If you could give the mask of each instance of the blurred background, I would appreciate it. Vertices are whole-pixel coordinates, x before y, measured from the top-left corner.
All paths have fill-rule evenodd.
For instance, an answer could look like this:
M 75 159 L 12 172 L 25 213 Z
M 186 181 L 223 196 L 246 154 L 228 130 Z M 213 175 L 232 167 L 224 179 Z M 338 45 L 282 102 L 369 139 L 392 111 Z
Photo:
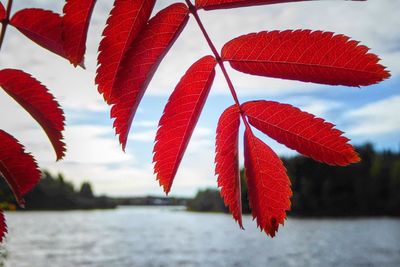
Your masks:
M 1 114 L 14 114 L 0 117 L 0 127 L 14 134 L 35 156 L 43 170 L 43 178 L 38 187 L 27 196 L 27 209 L 23 212 L 17 211 L 4 181 L 0 185 L 0 196 L 9 227 L 8 237 L 0 249 L 0 266 L 162 266 L 400 266 L 400 115 L 400 64 L 400 39 L 398 13 L 400 2 L 391 0 L 347 1 L 314 1 L 205 12 L 198 12 L 218 49 L 235 36 L 252 32 L 303 28 L 341 33 L 361 42 L 382 58 L 382 64 L 389 68 L 393 77 L 381 84 L 363 88 L 333 87 L 244 75 L 227 67 L 241 100 L 266 99 L 292 104 L 336 124 L 357 147 L 363 162 L 344 168 L 326 166 L 301 157 L 283 146 L 259 134 L 284 160 L 293 184 L 292 210 L 285 225 L 273 240 L 260 232 L 248 213 L 244 219 L 245 231 L 241 231 L 224 207 L 220 199 L 214 174 L 214 144 L 216 123 L 223 110 L 233 103 L 219 69 L 210 95 L 176 177 L 169 198 L 165 198 L 152 173 L 152 148 L 158 122 L 168 97 L 181 77 L 192 63 L 210 51 L 192 17 L 178 40 L 162 63 L 150 84 L 133 123 L 126 152 L 122 152 L 113 131 L 108 108 L 94 85 L 98 44 L 113 1 L 98 0 L 93 15 L 87 43 L 86 70 L 75 69 L 65 60 L 41 48 L 10 27 L 0 54 L 0 68 L 18 68 L 32 74 L 50 89 L 64 109 L 67 121 L 65 135 L 68 151 L 65 160 L 55 163 L 52 149 L 44 132 L 4 92 L 0 91 Z M 36 7 L 61 12 L 64 1 L 28 0 L 15 2 L 13 11 L 28 7 Z M 158 1 L 154 13 L 168 5 L 174 1 Z M 246 204 L 246 186 L 241 195 Z M 242 211 L 249 213 L 248 208 L 244 203 Z

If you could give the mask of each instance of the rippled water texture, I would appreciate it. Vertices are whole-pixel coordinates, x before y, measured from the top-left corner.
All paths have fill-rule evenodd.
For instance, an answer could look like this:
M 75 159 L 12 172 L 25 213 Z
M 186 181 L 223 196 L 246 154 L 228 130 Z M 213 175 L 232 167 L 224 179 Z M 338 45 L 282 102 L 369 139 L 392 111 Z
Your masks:
M 377 219 L 326 219 L 322 220 L 290 218 L 274 239 L 269 238 L 257 229 L 249 216 L 244 219 L 246 230 L 241 232 L 229 215 L 206 213 L 190 213 L 181 209 L 169 208 L 128 207 L 107 211 L 38 212 L 6 213 L 9 226 L 9 234 L 1 255 L 5 266 L 27 266 L 31 267 L 56 266 L 180 266 L 243 266 L 247 267 L 278 266 L 400 266 L 400 220 L 383 218 Z

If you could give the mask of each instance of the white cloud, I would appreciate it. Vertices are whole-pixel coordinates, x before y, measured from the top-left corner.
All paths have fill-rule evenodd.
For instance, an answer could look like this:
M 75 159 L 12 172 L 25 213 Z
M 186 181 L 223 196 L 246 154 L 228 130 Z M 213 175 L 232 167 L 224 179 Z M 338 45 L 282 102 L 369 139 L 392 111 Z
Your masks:
M 152 173 L 151 165 L 143 165 L 139 168 L 135 168 L 133 164 L 123 164 L 114 169 L 104 164 L 93 164 L 86 163 L 82 164 L 73 164 L 61 166 L 58 164 L 50 164 L 46 167 L 53 172 L 63 172 L 67 179 L 72 180 L 77 186 L 84 181 L 90 181 L 93 185 L 96 194 L 121 195 L 142 195 L 150 193 L 159 195 L 163 192 L 158 186 Z
M 200 15 L 218 49 L 221 48 L 225 42 L 239 35 L 263 30 L 304 28 L 328 30 L 348 35 L 373 48 L 372 52 L 380 54 L 396 78 L 400 72 L 399 34 L 400 22 L 397 14 L 400 7 L 400 1 L 386 0 L 371 0 L 366 2 L 334 1 L 316 1 L 207 12 L 201 11 Z M 42 167 L 46 167 L 53 171 L 61 171 L 77 183 L 86 180 L 91 180 L 97 193 L 133 194 L 162 193 L 152 174 L 151 156 L 145 157 L 133 149 L 127 155 L 122 152 L 114 135 L 110 119 L 108 125 L 100 126 L 90 123 L 91 117 L 85 118 L 86 125 L 67 125 L 65 134 L 68 147 L 67 157 L 63 162 L 54 163 L 54 153 L 45 134 L 26 112 L 22 110 L 4 93 L 0 93 L 0 104 L 2 111 L 0 118 L 0 127 L 15 135 L 37 158 Z M 66 109 L 67 121 L 74 116 L 90 111 L 108 111 L 108 108 L 97 91 L 94 81 L 96 69 L 97 48 L 108 13 L 112 5 L 112 1 L 98 1 L 94 11 L 87 44 L 86 64 L 87 70 L 75 69 L 65 60 L 37 46 L 10 26 L 7 32 L 6 39 L 0 55 L 0 68 L 15 68 L 22 69 L 32 74 L 46 85 Z M 237 72 L 227 67 L 240 97 L 253 95 L 285 98 L 288 94 L 299 93 L 299 97 L 287 99 L 288 103 L 298 105 L 304 110 L 325 118 L 333 110 L 340 108 L 340 103 L 323 99 L 304 97 L 305 94 L 319 90 L 317 85 L 251 76 Z M 211 52 L 192 18 L 180 37 L 163 61 L 150 84 L 147 95 L 169 95 L 183 74 L 194 61 Z M 195 131 L 175 180 L 172 193 L 186 195 L 194 194 L 197 187 L 216 186 L 214 174 L 214 129 L 199 126 Z M 399 97 L 394 97 L 373 104 L 369 104 L 358 110 L 346 114 L 353 124 L 349 132 L 353 135 L 378 135 L 399 132 Z M 131 133 L 129 139 L 141 142 L 150 147 L 154 139 L 158 122 L 145 119 L 135 122 L 136 130 Z M 35 7 L 50 8 L 57 12 L 61 11 L 64 1 L 36 0 L 15 1 L 15 11 L 24 7 Z M 217 76 L 212 90 L 212 94 L 228 94 L 229 92 L 221 74 L 217 69 Z M 287 155 L 293 153 L 283 146 L 271 142 L 272 147 L 279 153 Z M 158 1 L 158 8 L 165 6 L 171 1 Z M 143 112 L 139 106 L 138 113 Z
M 400 10 L 400 2 L 389 0 L 372 0 L 365 2 L 337 1 L 317 1 L 303 2 L 279 5 L 274 5 L 206 12 L 202 11 L 200 15 L 213 40 L 218 48 L 222 47 L 225 42 L 241 34 L 263 30 L 305 28 L 327 30 L 346 34 L 373 48 L 373 52 L 380 54 L 395 76 L 400 72 L 400 68 L 397 63 L 400 59 L 398 42 L 400 38 L 397 30 L 400 26 L 395 10 Z M 6 37 L 4 49 L 1 54 L 1 66 L 21 68 L 33 74 L 46 84 L 62 102 L 63 106 L 80 109 L 108 110 L 93 84 L 96 68 L 97 48 L 108 13 L 112 5 L 112 1 L 99 1 L 96 6 L 88 37 L 86 61 L 87 71 L 72 68 L 67 61 L 39 47 L 28 40 L 18 32 L 10 27 Z M 150 84 L 147 94 L 152 95 L 169 95 L 181 77 L 193 62 L 204 55 L 211 53 L 194 20 L 190 19 L 189 23 L 169 53 L 163 61 Z M 240 95 L 258 95 L 273 96 L 297 92 L 312 91 L 317 87 L 311 84 L 250 76 L 234 71 L 229 71 Z M 16 9 L 24 6 L 51 7 L 55 11 L 60 12 L 63 3 L 51 1 L 29 1 L 17 2 Z M 219 72 L 213 88 L 213 93 L 229 94 L 226 84 Z M 166 1 L 158 5 L 157 10 L 167 5 Z
M 152 129 L 154 130 L 150 130 L 138 132 L 131 132 L 128 138 L 130 140 L 146 142 L 153 142 L 155 139 L 156 133 L 156 129 Z
M 121 149 L 118 144 L 116 138 L 112 138 L 106 137 L 113 131 L 108 127 L 102 126 L 80 125 L 66 127 L 65 135 L 65 142 L 69 145 L 69 149 L 64 161 L 66 163 L 79 163 L 86 164 L 90 163 L 95 164 L 108 164 L 129 162 L 133 163 L 134 161 L 133 155 L 122 153 Z
M 329 113 L 338 108 L 342 107 L 343 104 L 340 103 L 335 101 L 315 97 L 303 96 L 298 96 L 300 97 L 295 97 L 284 99 L 283 102 L 289 104 L 293 105 L 299 108 L 303 111 L 310 113 L 318 117 L 327 119 L 329 114 Z
M 388 134 L 400 134 L 400 96 L 395 96 L 374 103 L 368 104 L 356 110 L 350 112 L 345 115 L 352 121 L 352 124 L 347 131 L 350 135 L 367 136 L 376 136 Z
M 156 128 L 158 125 L 158 121 L 148 120 L 142 120 L 140 121 L 136 121 L 135 123 L 135 127 L 148 128 Z

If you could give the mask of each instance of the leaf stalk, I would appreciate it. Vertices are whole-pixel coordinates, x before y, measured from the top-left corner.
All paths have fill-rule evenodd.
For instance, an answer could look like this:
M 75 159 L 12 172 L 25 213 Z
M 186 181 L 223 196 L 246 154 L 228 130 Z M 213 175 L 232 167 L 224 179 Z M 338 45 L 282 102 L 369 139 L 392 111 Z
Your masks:
M 237 95 L 234 86 L 224 65 L 224 63 L 220 55 L 211 39 L 200 18 L 198 14 L 197 9 L 191 2 L 190 0 L 185 0 L 189 8 L 190 13 L 192 14 L 196 21 L 212 52 L 223 74 L 235 103 L 237 106 L 240 112 L 243 121 L 246 127 L 247 128 L 251 130 L 251 129 L 243 112 Z
M 0 50 L 1 50 L 5 35 L 7 27 L 9 23 L 10 17 L 13 1 L 14 0 L 8 0 L 7 6 L 6 9 L 6 17 L 4 21 L 3 19 L 2 26 L 2 27 L 0 35 Z

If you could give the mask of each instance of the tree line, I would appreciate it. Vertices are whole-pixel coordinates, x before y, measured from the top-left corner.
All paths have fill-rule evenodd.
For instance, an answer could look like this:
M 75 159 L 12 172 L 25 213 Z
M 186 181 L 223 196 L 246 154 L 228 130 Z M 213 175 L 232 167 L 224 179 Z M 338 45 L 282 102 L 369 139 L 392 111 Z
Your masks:
M 42 176 L 40 181 L 31 192 L 27 193 L 24 199 L 26 201 L 24 210 L 62 210 L 85 209 L 98 209 L 115 208 L 116 206 L 113 200 L 105 196 L 96 197 L 93 193 L 91 185 L 89 182 L 83 182 L 78 190 L 75 189 L 73 184 L 65 179 L 63 174 L 54 175 L 47 171 L 42 171 Z M 4 179 L 0 179 L 0 198 L 2 201 L 1 206 L 5 209 L 20 209 L 16 204 L 12 193 Z
M 282 158 L 291 179 L 293 195 L 291 199 L 292 208 L 288 215 L 306 216 L 400 216 L 400 152 L 386 151 L 376 151 L 370 143 L 356 148 L 362 159 L 360 163 L 344 167 L 329 166 L 301 156 Z M 111 198 L 104 196 L 94 196 L 90 182 L 83 182 L 78 189 L 61 174 L 53 175 L 47 171 L 43 171 L 41 180 L 35 188 L 25 196 L 27 210 L 60 210 L 114 208 L 118 205 L 181 205 L 186 203 L 188 210 L 197 211 L 227 211 L 217 189 L 207 189 L 199 191 L 193 199 L 153 197 Z M 11 191 L 4 179 L 0 179 L 0 206 L 4 209 L 18 209 Z M 250 213 L 244 170 L 241 170 L 242 213 Z
M 292 208 L 288 215 L 304 216 L 400 216 L 400 153 L 391 151 L 376 151 L 370 143 L 356 148 L 362 159 L 360 163 L 344 167 L 329 166 L 301 156 L 282 158 L 291 179 L 293 195 L 291 200 Z M 195 198 L 188 202 L 187 206 L 189 210 L 198 211 L 227 211 L 219 194 L 218 190 L 206 189 L 198 192 Z M 241 173 L 242 207 L 244 213 L 250 213 L 244 172 L 242 169 Z

